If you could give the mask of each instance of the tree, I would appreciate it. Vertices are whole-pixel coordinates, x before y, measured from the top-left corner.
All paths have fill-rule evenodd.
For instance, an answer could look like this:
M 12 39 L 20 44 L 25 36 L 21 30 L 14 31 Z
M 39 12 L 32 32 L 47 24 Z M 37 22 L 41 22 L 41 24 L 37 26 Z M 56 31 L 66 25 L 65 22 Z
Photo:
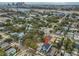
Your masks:
M 3 38 L 1 34 L 0 37 L 1 40 Z
M 13 41 L 13 39 L 12 38 L 8 38 L 4 41 L 9 43 Z
M 58 19 L 60 18 L 52 16 L 51 17 L 47 17 L 46 21 L 47 19 L 47 22 L 51 23 L 55 23 L 59 22 Z
M 72 53 L 73 50 L 75 46 L 75 42 L 70 40 L 68 37 L 67 40 L 64 40 L 64 47 L 66 52 L 71 53 Z
M 0 48 L 0 56 L 5 56 L 6 54 L 4 50 L 5 49 Z
M 9 19 L 7 20 L 6 21 L 4 25 L 4 26 L 8 26 L 6 27 L 11 26 L 12 26 L 11 20 Z
M 64 39 L 66 38 L 62 37 L 61 39 L 57 44 L 57 49 L 60 50 L 63 45 Z
M 37 49 L 37 46 L 36 41 L 28 39 L 27 38 L 24 42 L 24 46 L 27 47 L 34 48 L 32 49 Z

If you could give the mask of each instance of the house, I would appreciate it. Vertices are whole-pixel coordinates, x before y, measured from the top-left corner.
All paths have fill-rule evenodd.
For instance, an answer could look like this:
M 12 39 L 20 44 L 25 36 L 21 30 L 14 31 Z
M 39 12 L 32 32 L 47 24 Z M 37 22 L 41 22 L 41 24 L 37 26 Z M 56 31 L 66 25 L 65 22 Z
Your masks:
M 42 17 L 47 17 L 49 15 L 45 15 Z
M 56 32 L 57 33 L 55 34 L 60 36 L 62 32 L 59 30 Z
M 53 45 L 49 44 L 52 37 L 49 35 L 47 36 L 45 36 L 44 40 L 44 44 L 42 45 L 41 50 L 42 51 L 47 53 L 50 49 L 52 46 Z
M 79 49 L 79 44 L 77 42 L 75 45 L 76 50 L 77 49 Z
M 41 50 L 39 51 L 46 53 L 50 54 L 49 53 L 50 51 L 52 47 L 52 46 L 51 42 L 52 43 L 57 39 L 55 37 L 51 35 L 48 35 L 44 37 L 44 42 L 41 46 Z
M 79 20 L 79 16 L 75 16 L 77 17 L 75 18 Z
M 72 55 L 75 56 L 77 56 L 78 52 L 78 49 L 75 48 L 73 52 L 72 50 Z
M 47 35 L 49 36 L 45 36 L 44 40 L 44 44 L 48 44 L 52 37 L 53 36 Z
M 39 43 L 37 44 L 38 46 L 37 51 L 41 51 L 41 49 L 43 45 L 43 43 Z
M 16 53 L 16 49 L 15 48 L 11 48 L 7 50 L 6 53 L 8 56 L 12 56 Z
M 5 28 L 4 27 L 0 27 L 0 31 L 4 31 Z
M 19 38 L 18 42 L 22 45 L 24 34 L 25 33 L 22 32 L 18 33 L 18 38 Z
M 43 44 L 42 48 L 41 49 L 42 52 L 46 53 L 51 49 L 52 45 L 48 44 Z
M 0 27 L 3 27 L 4 25 L 4 24 L 1 20 L 0 22 Z
M 65 52 L 64 55 L 65 56 L 72 56 L 70 54 Z
M 56 12 L 52 14 L 55 16 L 57 16 L 62 17 L 66 15 L 64 13 Z
M 18 37 L 18 41 L 21 45 L 23 40 L 24 34 L 24 32 L 15 33 L 17 32 L 13 33 L 9 33 L 13 36 L 17 36 Z
M 22 32 L 16 33 L 18 32 L 13 32 L 15 33 L 9 33 L 13 36 L 17 35 L 18 38 L 22 39 L 24 35 L 24 33 Z
M 79 33 L 73 32 L 75 33 L 71 32 L 68 32 L 67 35 L 67 37 L 72 38 L 76 39 L 74 40 L 79 40 Z
M 10 44 L 6 42 L 5 42 L 1 44 L 0 47 L 6 50 L 10 48 Z
M 65 30 L 68 30 L 68 27 L 66 26 L 62 28 Z
M 31 30 L 32 29 L 32 25 L 31 24 L 27 24 L 26 29 L 27 30 Z
M 50 44 L 56 41 L 56 36 L 53 35 L 50 40 L 49 43 Z
M 79 40 L 79 33 L 75 33 L 74 35 L 74 39 L 77 40 Z
M 68 30 L 73 31 L 78 31 L 78 29 L 74 27 L 70 27 L 70 29 Z
M 67 35 L 67 37 L 72 38 L 73 38 L 74 33 L 70 32 L 68 32 Z
M 51 32 L 52 28 L 41 27 L 41 29 L 39 29 L 45 33 L 45 35 L 50 35 L 50 30 Z
M 36 17 L 36 15 L 32 14 L 29 15 L 32 17 Z
M 23 19 L 26 17 L 21 16 L 18 18 Z
M 18 33 L 18 36 L 21 40 L 24 36 L 24 33 L 23 32 L 19 32 L 21 33 Z

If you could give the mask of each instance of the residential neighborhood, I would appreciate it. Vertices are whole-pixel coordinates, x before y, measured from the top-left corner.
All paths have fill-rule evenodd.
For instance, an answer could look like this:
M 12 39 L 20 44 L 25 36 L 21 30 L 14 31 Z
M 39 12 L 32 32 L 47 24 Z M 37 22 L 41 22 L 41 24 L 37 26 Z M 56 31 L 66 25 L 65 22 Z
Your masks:
M 76 7 L 72 8 L 74 6 L 70 5 L 71 7 L 70 8 L 72 8 L 72 10 L 67 10 L 67 9 L 65 9 L 66 7 L 62 7 L 62 6 L 60 6 L 61 9 L 58 8 L 55 9 L 54 7 L 50 7 L 50 5 L 49 6 L 50 8 L 47 8 L 46 6 L 48 5 L 45 6 L 45 5 L 43 6 L 42 4 L 41 6 L 39 7 L 39 5 L 37 6 L 34 5 L 34 6 L 32 6 L 30 5 L 30 7 L 29 6 L 28 4 L 25 3 L 13 3 L 11 6 L 8 2 L 8 5 L 6 6 L 6 8 L 2 8 L 2 7 L 0 7 L 0 56 L 79 56 L 79 11 L 78 10 L 75 10 Z M 62 10 L 62 8 L 64 8 L 64 10 Z M 18 4 L 19 6 L 17 6 Z M 44 8 L 44 6 L 46 7 Z M 27 8 L 26 5 L 27 5 Z M 19 4 L 21 4 L 19 5 Z M 17 7 L 19 7 L 17 8 Z M 29 8 L 31 8 L 29 9 Z M 7 3 L 7 2 L 6 2 Z M 13 6 L 12 6 L 13 5 Z M 20 6 L 21 5 L 21 6 Z M 4 6 L 5 7 L 5 6 Z M 59 7 L 59 6 L 58 7 Z M 39 8 L 38 7 L 39 7 Z M 52 9 L 53 8 L 53 9 Z

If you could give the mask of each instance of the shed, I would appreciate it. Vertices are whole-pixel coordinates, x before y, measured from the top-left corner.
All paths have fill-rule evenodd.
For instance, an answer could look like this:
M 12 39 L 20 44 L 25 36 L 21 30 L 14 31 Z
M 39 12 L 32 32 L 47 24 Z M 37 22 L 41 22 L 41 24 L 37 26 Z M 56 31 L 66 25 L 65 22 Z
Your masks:
M 15 48 L 11 48 L 7 50 L 6 53 L 8 56 L 11 56 L 15 54 L 16 53 L 16 49 Z

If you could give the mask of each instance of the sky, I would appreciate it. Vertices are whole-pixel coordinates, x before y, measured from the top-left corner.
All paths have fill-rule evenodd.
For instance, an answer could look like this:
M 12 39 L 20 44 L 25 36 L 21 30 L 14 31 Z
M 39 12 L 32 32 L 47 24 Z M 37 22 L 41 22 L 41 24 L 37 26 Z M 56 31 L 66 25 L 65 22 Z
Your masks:
M 37 3 L 33 2 L 26 2 L 26 4 L 46 4 L 57 5 L 79 5 L 79 2 L 35 2 Z
M 4 4 L 4 3 L 1 2 L 10 2 L 11 3 L 11 2 L 26 2 L 27 4 L 54 4 L 54 5 L 79 5 L 79 0 L 0 0 L 1 3 L 0 4 Z M 47 3 L 41 3 L 41 2 L 47 2 Z M 34 2 L 39 2 L 39 3 L 34 3 Z M 33 3 L 30 3 L 30 2 L 33 2 Z M 74 3 L 71 3 L 71 2 L 74 2 Z M 52 3 L 53 2 L 53 3 Z M 68 3 L 67 2 L 68 2 Z M 5 4 L 6 4 L 6 3 Z
M 24 2 L 27 4 L 38 4 L 41 5 L 39 4 L 45 5 L 43 4 L 55 5 L 79 5 L 79 2 Z M 2 2 L 1 2 L 0 5 L 3 4 L 1 5 L 6 4 L 8 3 Z M 8 2 L 10 4 L 13 2 Z
M 7 2 L 79 2 L 79 0 L 0 0 L 0 2 L 4 2 L 2 1 Z

